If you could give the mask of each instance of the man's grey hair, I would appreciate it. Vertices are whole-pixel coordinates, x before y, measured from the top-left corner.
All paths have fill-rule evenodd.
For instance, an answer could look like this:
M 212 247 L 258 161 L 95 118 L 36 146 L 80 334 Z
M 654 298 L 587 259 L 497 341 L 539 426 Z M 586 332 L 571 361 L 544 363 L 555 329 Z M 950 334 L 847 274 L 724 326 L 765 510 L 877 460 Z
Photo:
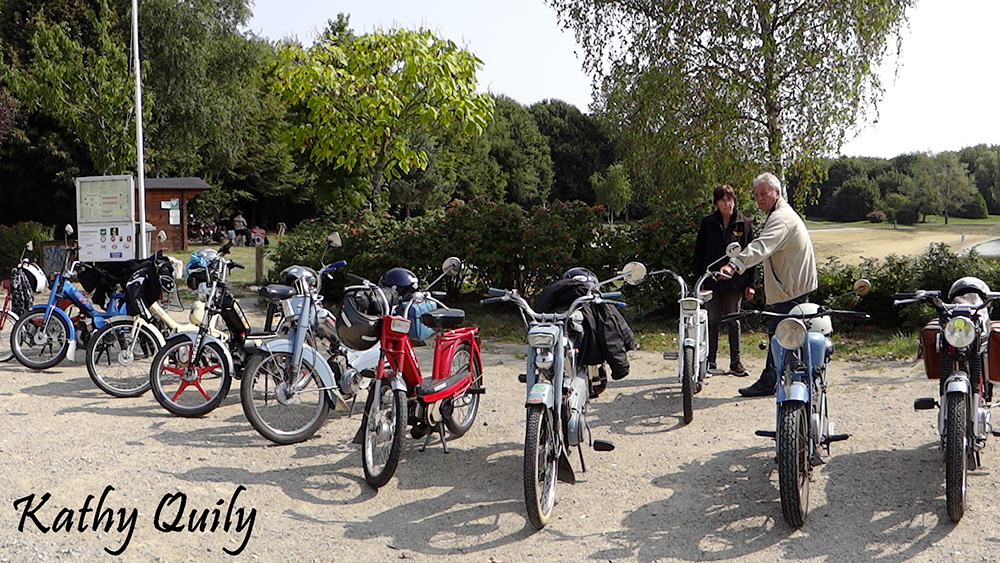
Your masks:
M 772 173 L 766 172 L 757 176 L 754 180 L 752 186 L 756 187 L 761 184 L 765 184 L 773 190 L 783 195 L 782 186 L 780 180 Z

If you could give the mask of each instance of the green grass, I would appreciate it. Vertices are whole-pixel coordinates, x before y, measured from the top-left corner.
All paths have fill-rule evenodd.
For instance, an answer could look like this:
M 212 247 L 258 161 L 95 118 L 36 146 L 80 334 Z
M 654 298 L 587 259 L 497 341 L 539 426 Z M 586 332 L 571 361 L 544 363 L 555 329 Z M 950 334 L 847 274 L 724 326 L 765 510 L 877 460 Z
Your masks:
M 990 216 L 985 219 L 970 219 L 950 217 L 947 226 L 944 222 L 944 216 L 928 215 L 925 222 L 919 222 L 913 225 L 899 225 L 897 228 L 920 231 L 924 230 L 931 231 L 954 230 L 967 233 L 985 233 L 1000 227 L 1000 216 Z M 863 228 L 882 229 L 893 229 L 893 223 L 871 223 L 867 221 L 847 222 L 838 222 L 807 219 L 805 223 L 809 229 Z

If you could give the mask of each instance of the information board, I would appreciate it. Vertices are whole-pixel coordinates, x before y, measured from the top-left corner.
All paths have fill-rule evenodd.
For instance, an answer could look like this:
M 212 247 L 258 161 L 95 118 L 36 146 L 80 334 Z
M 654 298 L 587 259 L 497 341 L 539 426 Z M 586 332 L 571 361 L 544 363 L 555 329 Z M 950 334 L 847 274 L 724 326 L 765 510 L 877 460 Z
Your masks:
M 129 260 L 135 258 L 136 253 L 135 249 L 136 245 L 133 224 L 128 222 L 116 224 L 81 224 L 79 228 L 79 260 L 86 262 L 103 262 Z
M 85 177 L 76 179 L 77 211 L 79 239 L 79 260 L 86 262 L 100 262 L 132 260 L 136 257 L 135 191 L 133 177 L 129 175 L 115 176 Z

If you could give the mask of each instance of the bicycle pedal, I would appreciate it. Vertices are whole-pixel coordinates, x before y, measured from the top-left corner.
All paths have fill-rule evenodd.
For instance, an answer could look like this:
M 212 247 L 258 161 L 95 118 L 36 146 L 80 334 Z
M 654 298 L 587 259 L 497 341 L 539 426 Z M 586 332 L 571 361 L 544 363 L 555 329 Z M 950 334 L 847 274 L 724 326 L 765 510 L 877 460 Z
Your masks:
M 846 440 L 850 438 L 850 434 L 838 434 L 834 435 L 830 435 L 822 444 L 827 444 L 835 442 L 842 441 Z
M 481 395 L 486 393 L 486 391 L 484 387 L 472 388 L 471 387 L 465 391 L 467 392 L 465 393 L 470 394 L 477 395 Z
M 924 398 L 919 398 L 914 401 L 914 410 L 929 410 L 933 409 L 938 408 L 939 404 L 934 398 L 928 397 L 922 397 Z
M 597 439 L 593 441 L 593 447 L 595 451 L 613 451 L 615 448 L 615 443 L 605 440 Z
M 776 438 L 776 431 L 758 430 L 756 432 L 755 430 L 755 435 L 762 437 L 768 437 L 774 439 Z
M 522 373 L 518 375 L 518 381 L 522 383 L 526 383 L 527 379 L 527 375 L 526 373 Z
M 665 360 L 669 360 L 676 361 L 678 358 L 678 352 L 674 351 L 664 351 L 663 354 L 663 359 Z

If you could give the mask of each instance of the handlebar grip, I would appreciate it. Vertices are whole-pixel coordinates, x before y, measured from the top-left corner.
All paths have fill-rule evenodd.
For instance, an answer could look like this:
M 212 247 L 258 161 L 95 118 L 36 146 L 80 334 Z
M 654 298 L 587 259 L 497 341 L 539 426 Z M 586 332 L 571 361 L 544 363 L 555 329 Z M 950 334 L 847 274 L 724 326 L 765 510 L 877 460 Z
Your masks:
M 504 295 L 506 293 L 505 290 L 493 288 L 489 288 L 488 290 L 488 294 L 495 297 L 499 297 Z
M 230 269 L 245 269 L 245 266 L 244 266 L 238 262 L 235 261 L 231 261 L 229 265 Z
M 366 280 L 354 274 L 348 273 L 346 276 L 347 281 L 355 285 L 364 285 Z
M 864 312 L 856 311 L 837 311 L 837 313 L 848 318 L 854 319 L 865 320 L 870 320 L 871 318 L 869 314 Z
M 481 300 L 480 299 L 480 304 L 487 304 L 504 301 L 503 300 L 503 299 L 499 297 L 490 297 L 492 298 L 488 298 Z
M 345 260 L 340 260 L 327 265 L 325 269 L 329 268 L 331 270 L 330 271 L 338 269 L 343 267 L 347 265 L 347 261 Z
M 219 249 L 219 253 L 223 254 L 227 254 L 231 252 L 230 251 L 233 245 L 233 244 L 232 240 L 224 245 Z
M 728 322 L 734 320 L 738 320 L 760 313 L 754 309 L 750 311 L 741 311 L 724 315 L 721 317 L 720 322 Z
M 447 292 L 443 291 L 431 291 L 429 292 L 432 297 L 445 297 L 447 296 Z
M 613 291 L 615 292 L 610 292 L 602 293 L 601 295 L 602 299 L 614 299 L 622 297 L 622 292 L 620 291 Z
M 913 299 L 917 298 L 919 294 L 911 292 L 902 292 L 894 294 L 894 300 L 904 300 Z
M 605 300 L 605 304 L 606 303 L 614 305 L 621 307 L 627 307 L 627 303 L 619 301 L 611 300 Z

